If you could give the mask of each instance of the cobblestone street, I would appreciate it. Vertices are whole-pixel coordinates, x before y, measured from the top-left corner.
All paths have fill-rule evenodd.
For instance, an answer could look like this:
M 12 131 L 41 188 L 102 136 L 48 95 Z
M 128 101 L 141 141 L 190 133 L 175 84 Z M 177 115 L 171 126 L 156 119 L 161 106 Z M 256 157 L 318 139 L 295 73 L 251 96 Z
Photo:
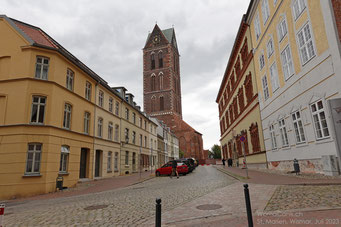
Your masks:
M 266 207 L 265 211 L 288 210 L 296 209 L 315 208 L 341 208 L 341 185 L 331 185 L 329 186 L 282 186 L 278 187 L 273 196 Z
M 7 205 L 4 223 L 6 227 L 13 226 L 114 226 L 128 226 L 140 225 L 155 215 L 155 197 L 162 197 L 162 208 L 163 212 L 207 194 L 217 189 L 227 186 L 236 181 L 210 166 L 199 166 L 194 172 L 188 175 L 179 177 L 179 179 L 166 177 L 158 177 L 130 187 L 103 192 L 71 197 L 46 200 L 25 201 L 21 204 L 16 204 L 15 206 Z

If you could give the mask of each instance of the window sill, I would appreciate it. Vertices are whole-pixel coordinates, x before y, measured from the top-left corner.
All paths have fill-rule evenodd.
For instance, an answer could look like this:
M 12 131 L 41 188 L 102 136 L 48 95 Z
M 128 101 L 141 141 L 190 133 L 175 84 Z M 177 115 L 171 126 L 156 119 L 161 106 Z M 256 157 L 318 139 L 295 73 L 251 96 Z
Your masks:
M 330 137 L 325 137 L 327 138 L 316 139 L 315 145 L 316 144 L 320 144 L 332 142 L 335 141 Z
M 42 175 L 40 173 L 32 174 L 25 173 L 22 177 L 26 178 L 27 177 L 41 177 Z
M 290 150 L 291 149 L 290 146 L 285 146 L 280 149 L 282 150 Z
M 119 170 L 114 170 L 114 172 L 119 172 Z
M 59 172 L 58 175 L 62 175 L 65 176 L 70 174 L 67 172 Z
M 106 172 L 108 173 L 112 173 L 112 171 L 110 170 L 108 171 Z
M 296 148 L 299 148 L 308 146 L 309 145 L 305 142 L 297 144 L 296 143 Z
M 131 166 L 129 165 L 125 165 L 126 168 L 129 168 Z

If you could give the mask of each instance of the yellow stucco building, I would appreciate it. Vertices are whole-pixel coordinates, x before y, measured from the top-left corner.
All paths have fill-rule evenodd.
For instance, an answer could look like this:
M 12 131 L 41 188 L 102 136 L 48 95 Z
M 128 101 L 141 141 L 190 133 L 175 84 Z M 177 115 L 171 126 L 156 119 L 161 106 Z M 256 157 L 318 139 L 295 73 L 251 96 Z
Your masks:
M 37 27 L 0 15 L 0 176 L 0 199 L 6 199 L 56 191 L 56 178 L 62 176 L 64 187 L 71 187 L 81 180 L 116 176 L 136 172 L 140 159 L 138 153 L 142 137 L 144 141 L 152 141 L 156 148 L 156 124 L 152 122 L 128 96 L 123 95 L 116 89 L 110 87 L 103 79 L 81 62 L 46 33 Z M 151 159 L 150 144 L 145 142 L 142 147 L 142 154 L 146 154 Z M 136 132 L 134 143 L 130 134 L 128 142 L 124 136 L 125 128 L 129 129 L 129 133 Z M 136 120 L 130 117 L 128 121 L 124 116 L 124 112 L 127 107 Z M 128 151 L 128 158 L 124 157 Z M 147 127 L 153 128 L 152 132 Z
M 222 158 L 226 159 L 233 159 L 234 165 L 243 166 L 244 154 L 247 165 L 252 168 L 266 168 L 266 158 L 261 123 L 257 89 L 254 66 L 250 30 L 245 20 L 247 15 L 244 15 L 240 25 L 238 33 L 236 37 L 218 94 L 216 101 L 219 106 L 219 112 L 221 135 L 220 141 L 222 148 Z

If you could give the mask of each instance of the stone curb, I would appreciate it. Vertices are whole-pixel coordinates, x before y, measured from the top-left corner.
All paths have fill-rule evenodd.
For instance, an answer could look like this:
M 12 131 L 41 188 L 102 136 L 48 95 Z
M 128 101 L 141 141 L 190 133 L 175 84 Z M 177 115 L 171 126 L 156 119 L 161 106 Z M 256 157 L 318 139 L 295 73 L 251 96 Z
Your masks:
M 237 174 L 232 173 L 226 170 L 222 169 L 218 167 L 213 167 L 215 168 L 221 172 L 228 175 L 233 178 L 240 181 L 249 179 L 251 178 L 247 178 L 243 176 L 241 176 Z

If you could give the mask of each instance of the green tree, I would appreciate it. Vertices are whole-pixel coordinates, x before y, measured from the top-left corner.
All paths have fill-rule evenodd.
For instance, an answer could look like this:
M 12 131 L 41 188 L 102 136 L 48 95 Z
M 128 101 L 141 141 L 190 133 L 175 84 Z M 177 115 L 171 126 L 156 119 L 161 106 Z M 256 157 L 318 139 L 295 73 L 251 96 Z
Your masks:
M 179 151 L 179 158 L 183 158 L 184 156 L 184 152 L 180 150 Z
M 221 149 L 219 145 L 215 144 L 214 144 L 211 149 L 210 152 L 210 156 L 214 158 L 215 159 L 221 159 Z

